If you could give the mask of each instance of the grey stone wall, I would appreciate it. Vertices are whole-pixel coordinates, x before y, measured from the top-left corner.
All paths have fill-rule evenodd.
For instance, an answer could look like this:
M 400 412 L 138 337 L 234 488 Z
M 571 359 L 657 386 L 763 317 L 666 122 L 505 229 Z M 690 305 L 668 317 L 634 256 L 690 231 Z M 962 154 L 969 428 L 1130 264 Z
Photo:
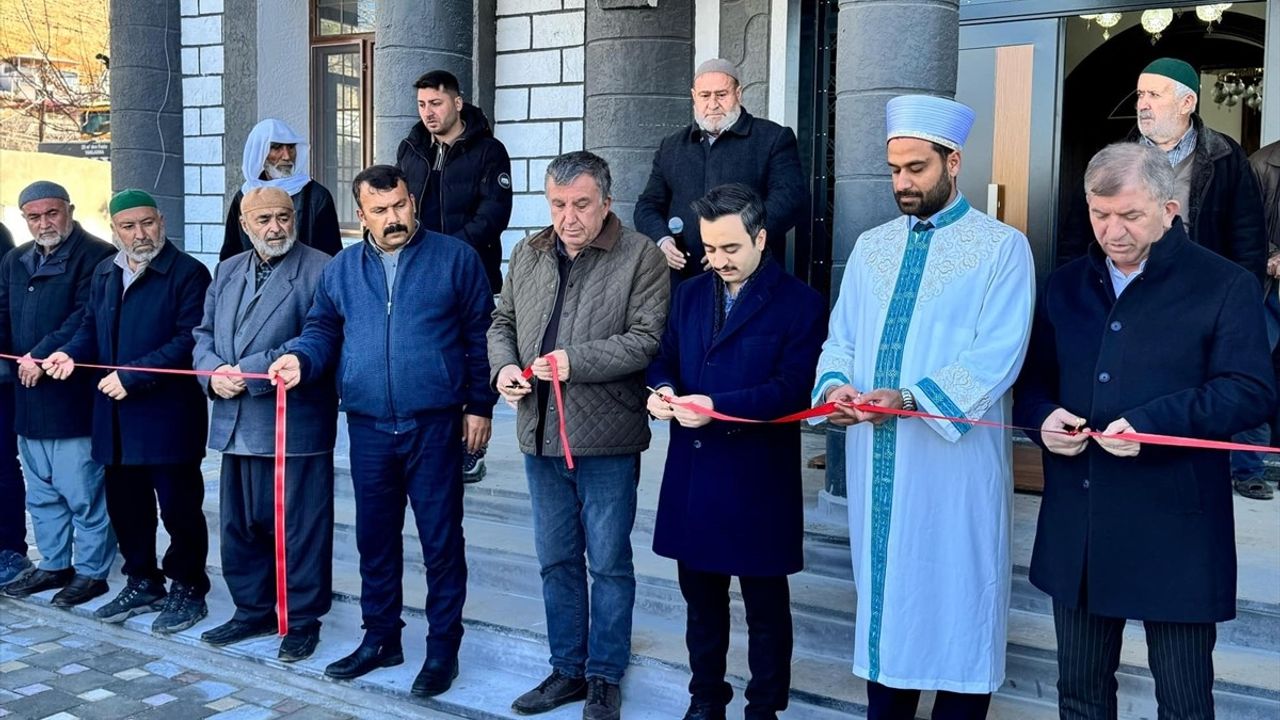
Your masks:
M 430 69 L 445 69 L 456 76 L 465 93 L 469 94 L 473 85 L 473 45 L 474 3 L 470 0 L 433 0 L 429 2 L 378 2 L 376 15 L 374 61 L 374 159 L 376 163 L 394 163 L 397 146 L 418 119 L 413 81 Z
M 605 0 L 590 0 L 586 3 L 585 82 L 584 147 L 609 161 L 613 178 L 614 209 L 625 224 L 631 225 L 634 205 L 651 169 L 653 153 L 662 138 L 687 124 L 691 118 L 690 92 L 692 69 L 694 0 L 652 0 L 657 6 L 608 8 Z
M 723 0 L 720 9 L 720 57 L 737 65 L 743 95 L 743 106 L 755 116 L 766 117 L 768 113 L 771 0 Z
M 111 0 L 109 11 L 110 35 L 112 124 L 112 185 L 114 190 L 134 187 L 146 190 L 154 196 L 164 216 L 169 239 L 180 247 L 184 246 L 183 84 L 180 52 L 181 22 L 178 3 L 167 0 Z

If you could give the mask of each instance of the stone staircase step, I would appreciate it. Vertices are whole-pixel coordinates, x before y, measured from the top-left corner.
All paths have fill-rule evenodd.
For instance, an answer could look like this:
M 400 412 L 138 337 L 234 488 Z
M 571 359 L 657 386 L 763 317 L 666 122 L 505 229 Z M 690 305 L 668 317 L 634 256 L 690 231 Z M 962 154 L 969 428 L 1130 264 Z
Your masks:
M 538 647 L 528 675 L 534 680 L 546 669 L 545 627 L 527 498 L 519 492 L 482 486 L 468 487 L 465 522 L 469 560 L 468 644 L 477 631 L 515 638 Z M 849 578 L 808 571 L 792 577 L 796 646 L 793 695 L 799 707 L 857 713 L 864 711 L 863 684 L 850 675 L 848 658 L 853 640 L 854 586 Z M 1223 718 L 1280 717 L 1280 658 L 1276 610 L 1265 603 L 1242 603 L 1241 620 L 1223 624 L 1215 659 L 1218 680 L 1215 691 Z M 641 516 L 633 536 L 638 587 L 633 644 L 634 668 L 663 668 L 673 675 L 665 692 L 683 700 L 688 671 L 683 640 L 684 605 L 676 583 L 674 563 L 651 552 L 652 519 Z M 1004 718 L 1054 716 L 1056 669 L 1053 628 L 1048 599 L 1026 581 L 1025 570 L 1015 569 L 1007 682 L 996 698 Z M 1145 637 L 1139 625 L 1129 624 L 1119 677 L 1123 717 L 1155 717 L 1154 687 L 1147 667 Z M 335 591 L 338 598 L 358 602 L 359 584 L 354 538 L 354 504 L 349 494 L 339 493 L 336 503 Z M 419 618 L 425 593 L 421 554 L 410 514 L 405 524 L 406 612 Z M 831 565 L 848 568 L 847 539 L 809 533 L 807 555 L 828 553 Z M 745 638 L 735 633 L 730 658 L 731 681 L 739 690 L 746 685 Z M 740 598 L 735 595 L 733 606 L 735 628 L 745 628 Z M 206 512 L 216 522 L 216 494 L 206 494 Z
M 807 569 L 791 578 L 793 607 L 797 613 L 797 647 L 802 647 L 804 630 L 812 628 L 814 639 L 846 648 L 852 644 L 852 609 L 856 604 L 847 544 L 831 538 L 811 537 L 806 542 L 807 568 L 812 568 L 814 556 L 828 556 L 830 564 L 838 565 L 843 572 L 834 574 Z M 523 591 L 537 593 L 537 575 L 527 497 L 511 493 L 478 491 L 468 488 L 465 523 L 469 552 L 491 551 L 500 555 L 514 554 L 533 564 L 534 574 L 523 574 L 525 581 L 535 583 Z M 1219 648 L 1243 648 L 1280 656 L 1280 606 L 1241 600 L 1236 620 L 1219 625 Z M 684 604 L 676 583 L 674 562 L 652 553 L 651 523 L 647 528 L 638 522 L 632 536 L 638 580 L 683 612 Z M 1025 568 L 1014 567 L 1011 607 L 1051 617 L 1052 610 L 1049 598 L 1029 583 Z M 354 536 L 354 500 L 340 497 L 335 502 L 336 533 L 335 554 L 356 559 Z M 404 528 L 406 562 L 422 562 L 415 528 L 409 515 Z M 500 582 L 515 582 L 523 576 L 505 566 L 494 580 Z M 836 624 L 821 621 L 823 610 L 837 618 Z M 741 614 L 741 604 L 735 604 L 735 611 Z
M 490 565 L 491 558 L 470 548 L 470 581 L 465 613 L 469 633 L 463 647 L 472 642 L 476 629 L 533 643 L 538 649 L 526 674 L 532 677 L 546 669 L 545 618 L 535 561 L 510 553 L 506 559 L 520 561 L 524 566 Z M 995 698 L 992 717 L 1025 718 L 1056 717 L 1056 666 L 1051 619 L 1037 613 L 1013 611 L 1010 618 L 1010 642 L 1006 683 Z M 683 698 L 688 676 L 687 657 L 683 641 L 683 606 L 651 599 L 644 585 L 638 585 L 636 609 L 633 618 L 633 668 L 664 668 L 669 672 L 667 693 Z M 825 652 L 808 651 L 798 642 L 793 665 L 793 698 L 799 707 L 859 714 L 865 712 L 865 688 L 849 671 L 851 640 L 836 647 L 824 646 Z M 1273 718 L 1280 712 L 1280 691 L 1249 686 L 1236 680 L 1257 678 L 1260 673 L 1280 677 L 1280 658 L 1219 647 L 1215 657 L 1218 682 L 1215 688 L 1224 717 Z M 1146 667 L 1145 640 L 1140 628 L 1129 627 L 1119 675 L 1122 700 L 1131 709 L 1124 717 L 1155 717 L 1154 684 Z M 359 574 L 355 559 L 334 561 L 335 612 L 348 605 L 358 614 Z M 733 635 L 728 665 L 730 683 L 741 693 L 747 679 L 745 628 L 740 603 L 735 602 Z M 423 619 L 426 584 L 421 565 L 407 560 L 404 589 L 406 618 Z M 794 611 L 798 641 L 808 620 L 802 611 Z M 489 578 L 503 579 L 507 584 L 490 584 Z M 852 637 L 851 617 L 846 632 Z M 216 547 L 211 547 L 211 557 L 216 557 Z M 352 643 L 360 631 L 353 630 Z

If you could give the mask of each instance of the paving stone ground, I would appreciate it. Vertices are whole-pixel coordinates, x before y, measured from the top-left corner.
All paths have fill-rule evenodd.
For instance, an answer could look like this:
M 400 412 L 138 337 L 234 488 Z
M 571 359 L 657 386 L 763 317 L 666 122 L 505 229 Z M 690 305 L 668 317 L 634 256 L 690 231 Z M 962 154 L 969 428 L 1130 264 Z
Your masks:
M 255 679 L 253 671 L 230 668 L 225 672 L 208 672 L 208 665 L 174 656 L 162 658 L 163 646 L 140 649 L 122 647 L 118 640 L 89 626 L 57 623 L 57 617 L 22 613 L 11 603 L 0 601 L 0 718 L 16 720 L 174 720 L 265 720 L 271 718 L 306 718 L 320 720 L 345 720 L 369 715 L 357 706 L 346 706 L 328 697 L 322 702 L 308 692 Z

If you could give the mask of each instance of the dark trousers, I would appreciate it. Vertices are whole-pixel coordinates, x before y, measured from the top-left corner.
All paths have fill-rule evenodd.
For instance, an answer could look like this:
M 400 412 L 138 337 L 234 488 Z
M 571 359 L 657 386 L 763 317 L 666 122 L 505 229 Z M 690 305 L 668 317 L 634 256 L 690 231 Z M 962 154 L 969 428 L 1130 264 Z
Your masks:
M 921 690 L 892 688 L 875 682 L 867 681 L 868 701 L 867 720 L 911 720 L 915 718 L 921 694 Z M 931 716 L 932 720 L 981 720 L 986 717 L 991 699 L 991 694 L 974 694 L 937 691 Z
M 26 521 L 24 512 L 26 504 L 24 480 L 18 458 L 17 437 L 14 426 L 14 384 L 0 382 L 0 551 L 10 550 L 26 556 L 28 549 L 26 541 Z
M 1119 665 L 1124 619 L 1096 616 L 1081 608 L 1070 608 L 1054 602 L 1054 616 L 1058 650 L 1059 680 L 1058 684 L 1060 717 L 1066 720 L 1114 720 L 1118 713 L 1116 672 Z M 1209 623 L 1173 623 L 1144 621 L 1148 650 L 1149 666 L 1154 680 L 1159 720 L 1202 720 L 1214 717 L 1212 652 L 1216 642 L 1216 625 Z
M 204 487 L 199 460 L 187 463 L 170 465 L 108 465 L 104 468 L 108 515 L 115 530 L 124 564 L 123 573 L 131 579 L 148 579 L 163 584 L 166 577 L 191 589 L 201 598 L 208 592 L 210 585 L 206 570 L 208 551 L 208 530 L 202 507 Z M 171 539 L 161 564 L 157 567 L 157 503 L 160 519 Z
M 415 429 L 395 434 L 378 430 L 358 420 L 349 421 L 350 457 L 356 508 L 356 531 L 362 585 L 361 604 L 366 644 L 398 644 L 400 637 L 403 596 L 403 530 L 406 502 L 412 506 L 426 568 L 427 587 L 426 612 L 428 623 L 427 657 L 447 659 L 457 654 L 463 632 L 462 613 L 465 600 L 467 574 L 462 523 L 463 498 L 461 428 L 460 412 L 421 420 Z
M 745 693 L 747 718 L 772 718 L 788 706 L 793 636 L 787 576 L 772 577 L 740 577 L 739 582 L 745 608 L 748 632 L 748 663 L 751 675 Z M 687 604 L 686 640 L 692 674 L 689 688 L 693 701 L 724 706 L 732 699 L 732 689 L 725 681 L 727 652 L 730 640 L 730 575 L 695 570 L 679 562 L 678 573 L 680 587 Z
M 235 620 L 254 622 L 276 618 L 274 458 L 223 454 L 220 496 L 222 573 L 236 607 Z M 294 630 L 316 628 L 331 606 L 334 505 L 334 475 L 332 452 L 319 455 L 286 458 L 285 476 L 286 559 L 289 627 Z

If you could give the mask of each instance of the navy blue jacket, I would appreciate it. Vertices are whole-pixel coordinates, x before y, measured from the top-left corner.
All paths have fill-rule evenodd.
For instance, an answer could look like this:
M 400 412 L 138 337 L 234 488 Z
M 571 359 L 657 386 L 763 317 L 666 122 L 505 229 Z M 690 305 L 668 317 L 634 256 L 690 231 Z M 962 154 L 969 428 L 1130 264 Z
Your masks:
M 82 323 L 74 336 L 60 349 L 80 363 L 190 370 L 193 366 L 194 328 L 201 323 L 204 298 L 211 279 L 208 268 L 168 241 L 122 297 L 123 274 L 111 255 L 99 263 L 94 272 Z M 154 465 L 190 462 L 204 457 L 207 432 L 207 402 L 196 377 L 120 370 L 119 377 L 128 395 L 121 401 L 113 400 L 100 392 L 94 391 L 92 458 L 103 465 Z M 105 373 L 82 368 L 72 375 L 91 371 L 97 379 Z
M 409 190 L 415 196 L 420 222 L 429 230 L 454 236 L 466 242 L 479 253 L 494 295 L 500 292 L 502 281 L 501 266 L 503 253 L 501 235 L 507 228 L 511 216 L 513 203 L 510 159 L 503 143 L 495 138 L 486 117 L 480 108 L 464 103 L 460 118 L 466 125 L 464 132 L 449 148 L 439 170 L 434 169 L 439 148 L 420 120 L 398 146 L 396 164 L 405 174 Z
M 87 233 L 76 223 L 71 233 L 54 251 L 44 265 L 36 270 L 36 242 L 29 242 L 7 253 L 0 262 L 0 352 L 19 356 L 29 353 L 35 358 L 45 358 L 64 344 L 79 328 L 90 292 L 91 279 L 98 263 L 114 253 L 112 245 Z M 77 373 L 61 383 L 45 376 L 32 389 L 15 382 L 14 428 L 20 436 L 35 439 L 88 437 L 92 430 L 92 417 L 84 410 L 90 405 L 97 379 L 93 372 Z M 4 362 L 0 368 L 8 375 L 16 371 L 14 362 Z
M 304 382 L 314 381 L 335 364 L 341 407 L 354 420 L 374 423 L 389 430 L 424 414 L 459 409 L 476 416 L 490 417 L 498 395 L 489 388 L 486 336 L 494 303 L 480 258 L 470 246 L 457 239 L 420 228 L 402 249 L 390 302 L 383 263 L 370 239 L 345 249 L 325 268 L 300 337 L 288 346 L 300 358 Z
M 803 514 L 800 424 L 770 425 L 733 424 L 714 420 L 701 428 L 689 429 L 670 421 L 670 438 L 654 532 L 654 551 L 700 570 L 740 576 L 782 576 L 803 569 Z M 818 357 L 827 331 L 825 300 L 815 291 L 783 271 L 780 263 L 768 261 L 744 287 L 718 335 L 712 327 L 720 285 L 710 272 L 682 283 L 677 289 L 658 356 L 647 371 L 651 387 L 671 386 L 678 395 L 705 394 L 711 398 L 716 410 L 745 418 L 770 419 L 807 409 Z
M 1095 244 L 1087 255 L 1051 273 L 1037 312 L 1027 361 L 1015 390 L 1014 418 L 1018 425 L 1038 428 L 1058 406 L 1088 420 L 1088 427 L 1099 431 L 1123 417 L 1139 432 L 1225 440 L 1270 418 L 1275 392 L 1257 281 L 1244 269 L 1189 240 L 1181 223 L 1177 222 L 1153 247 L 1144 271 L 1116 300 L 1101 250 Z M 1073 457 L 1044 452 L 1045 485 L 1030 571 L 1031 582 L 1060 602 L 1101 616 L 1182 623 L 1221 622 L 1235 616 L 1236 564 L 1229 452 L 1144 445 L 1135 458 L 1117 458 L 1091 440 L 1083 453 Z
M 699 268 L 704 253 L 701 242 L 699 221 L 690 204 L 715 187 L 727 183 L 743 183 L 755 190 L 764 201 L 766 210 L 767 245 L 774 259 L 781 264 L 786 260 L 786 234 L 796 225 L 809 203 L 807 182 L 802 173 L 796 138 L 791 129 L 752 115 L 743 109 L 740 118 L 708 148 L 703 141 L 701 128 L 692 124 L 663 139 L 653 158 L 653 166 L 645 188 L 634 207 L 634 227 L 655 241 L 669 234 L 667 221 L 676 215 L 682 218 L 685 249 L 692 255 L 690 262 Z M 680 275 L 672 273 L 673 282 L 678 282 Z

